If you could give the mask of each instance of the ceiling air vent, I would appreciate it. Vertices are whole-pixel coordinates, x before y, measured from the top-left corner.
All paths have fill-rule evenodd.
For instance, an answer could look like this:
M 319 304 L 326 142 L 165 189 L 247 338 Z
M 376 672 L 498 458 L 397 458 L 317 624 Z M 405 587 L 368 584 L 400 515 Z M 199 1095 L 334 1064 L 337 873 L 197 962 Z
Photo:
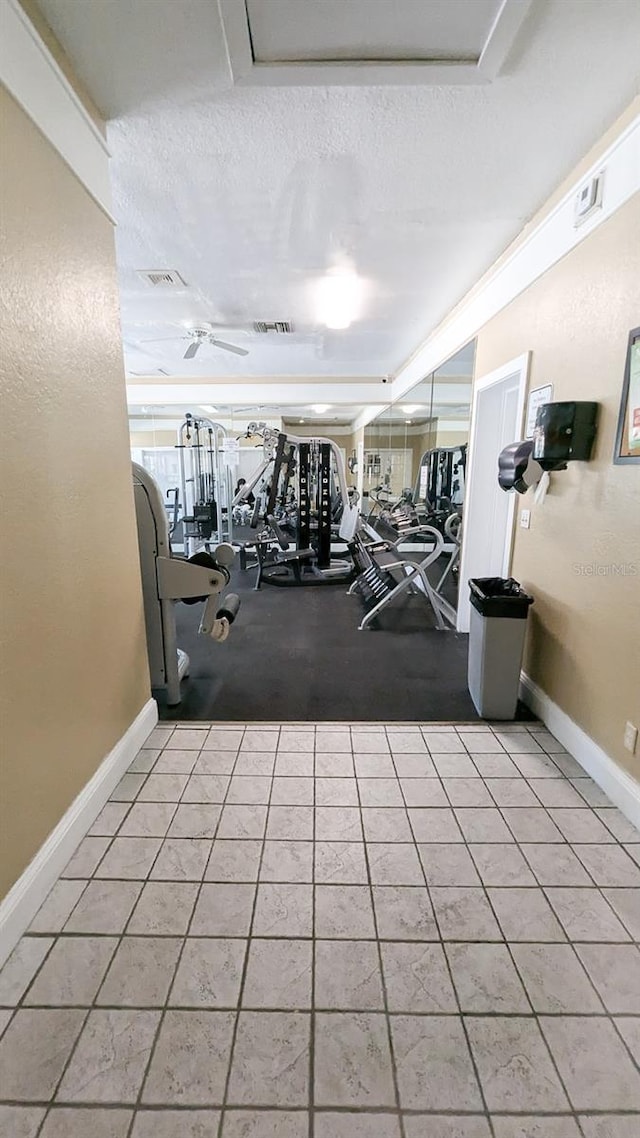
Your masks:
M 148 284 L 154 287 L 173 288 L 182 288 L 186 287 L 186 283 L 176 270 L 138 270 L 137 275 Z
M 293 332 L 293 327 L 291 321 L 254 321 L 253 326 L 255 332 L 263 334 L 271 333 L 282 334 L 289 334 Z

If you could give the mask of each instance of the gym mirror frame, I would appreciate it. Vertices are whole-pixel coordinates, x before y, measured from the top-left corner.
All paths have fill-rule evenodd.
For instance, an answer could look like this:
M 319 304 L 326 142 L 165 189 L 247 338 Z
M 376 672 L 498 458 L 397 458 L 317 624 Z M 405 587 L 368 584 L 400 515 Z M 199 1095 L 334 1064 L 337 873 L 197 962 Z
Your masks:
M 616 436 L 613 463 L 618 464 L 640 463 L 640 325 L 630 331 L 627 346 L 621 401 Z M 637 441 L 633 454 L 629 445 L 629 434 L 633 415 L 633 427 L 637 432 Z M 625 454 L 625 437 L 628 451 Z

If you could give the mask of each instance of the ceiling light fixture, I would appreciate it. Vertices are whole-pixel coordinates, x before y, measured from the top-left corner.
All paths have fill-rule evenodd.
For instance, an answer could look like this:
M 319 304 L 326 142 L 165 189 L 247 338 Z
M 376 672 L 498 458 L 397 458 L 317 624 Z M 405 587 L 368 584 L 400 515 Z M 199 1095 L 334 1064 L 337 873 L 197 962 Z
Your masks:
M 314 412 L 318 414 L 322 414 L 328 411 L 331 407 L 331 405 L 323 404 L 318 404 L 310 406 Z
M 316 300 L 318 320 L 332 330 L 346 329 L 360 314 L 363 297 L 363 281 L 353 270 L 346 267 L 339 267 L 331 270 L 317 282 L 317 291 Z
M 410 415 L 414 413 L 418 409 L 419 405 L 402 405 L 401 409 L 405 414 Z

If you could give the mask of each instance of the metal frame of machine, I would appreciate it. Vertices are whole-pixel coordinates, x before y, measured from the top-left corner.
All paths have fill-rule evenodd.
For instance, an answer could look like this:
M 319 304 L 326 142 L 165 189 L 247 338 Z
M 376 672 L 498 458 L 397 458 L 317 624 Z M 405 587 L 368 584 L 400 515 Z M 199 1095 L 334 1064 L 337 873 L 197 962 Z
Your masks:
M 185 555 L 189 556 L 203 545 L 216 544 L 232 540 L 232 517 L 231 510 L 232 488 L 232 474 L 224 459 L 225 443 L 228 433 L 223 424 L 187 413 L 177 432 L 177 448 L 179 452 L 182 513 L 180 520 L 183 526 Z
M 236 506 L 256 489 L 256 506 L 252 523 L 256 529 L 260 521 L 264 524 L 254 543 L 258 562 L 257 589 L 263 580 L 278 585 L 340 583 L 352 574 L 351 562 L 331 560 L 332 537 L 337 536 L 347 544 L 352 538 L 359 522 L 358 509 L 351 504 L 345 467 L 341 452 L 333 441 L 323 437 L 303 438 L 251 423 L 246 434 L 250 437 L 258 434 L 263 438 L 264 459 L 234 498 L 232 505 Z M 337 531 L 332 522 L 332 486 L 335 480 L 343 507 Z M 262 492 L 258 485 L 267 482 L 269 488 Z M 294 478 L 297 484 L 297 494 L 293 492 Z M 240 562 L 246 564 L 246 553 Z
M 169 706 L 181 702 L 180 682 L 189 672 L 189 657 L 177 647 L 174 605 L 176 600 L 183 600 L 187 603 L 206 602 L 199 631 L 215 640 L 225 640 L 239 608 L 239 598 L 230 593 L 221 604 L 219 595 L 230 581 L 229 568 L 235 553 L 229 544 L 218 545 L 214 557 L 204 551 L 197 553 L 192 562 L 172 556 L 167 513 L 160 489 L 151 475 L 140 465 L 133 463 L 133 478 L 150 675 L 152 689 L 165 691 Z

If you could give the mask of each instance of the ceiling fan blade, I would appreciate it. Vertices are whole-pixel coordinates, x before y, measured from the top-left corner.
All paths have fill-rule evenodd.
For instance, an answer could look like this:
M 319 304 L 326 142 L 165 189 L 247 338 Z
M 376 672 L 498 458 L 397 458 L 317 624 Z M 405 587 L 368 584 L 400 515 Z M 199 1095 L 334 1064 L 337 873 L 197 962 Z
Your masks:
M 249 354 L 248 350 L 233 345 L 213 337 L 210 339 L 210 343 L 214 346 L 230 352 L 240 356 L 245 356 Z
M 193 359 L 201 346 L 201 341 L 193 341 L 188 347 L 184 354 L 183 359 Z

